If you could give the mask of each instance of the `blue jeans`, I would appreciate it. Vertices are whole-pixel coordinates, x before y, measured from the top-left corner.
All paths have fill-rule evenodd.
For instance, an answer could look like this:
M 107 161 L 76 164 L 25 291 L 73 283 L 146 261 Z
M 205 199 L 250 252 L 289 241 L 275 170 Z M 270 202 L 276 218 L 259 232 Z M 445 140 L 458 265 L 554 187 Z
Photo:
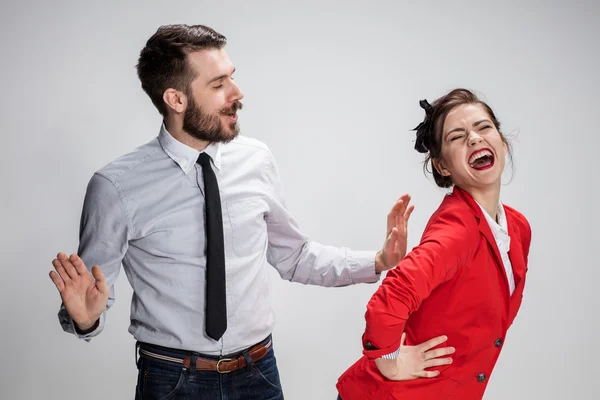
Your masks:
M 182 364 L 141 356 L 138 361 L 138 377 L 135 400 L 197 399 L 202 400 L 284 400 L 272 345 L 267 354 L 260 360 L 251 364 L 240 370 L 225 374 L 221 374 L 215 371 L 198 371 L 185 368 Z M 156 353 L 177 358 L 183 358 L 191 356 L 191 352 L 154 347 L 146 345 L 145 348 Z M 224 356 L 232 359 L 243 353 Z M 215 357 L 200 355 L 201 357 L 215 359 Z

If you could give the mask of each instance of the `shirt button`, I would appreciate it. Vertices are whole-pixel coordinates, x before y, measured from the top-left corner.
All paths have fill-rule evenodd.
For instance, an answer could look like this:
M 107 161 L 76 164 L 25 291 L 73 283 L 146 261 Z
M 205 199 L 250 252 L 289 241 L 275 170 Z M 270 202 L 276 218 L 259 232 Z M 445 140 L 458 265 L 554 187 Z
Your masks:
M 477 381 L 481 383 L 485 382 L 486 378 L 486 375 L 483 373 L 481 373 L 477 375 Z
M 501 338 L 498 338 L 495 342 L 495 344 L 494 342 L 495 347 L 499 348 L 502 344 L 503 342 Z

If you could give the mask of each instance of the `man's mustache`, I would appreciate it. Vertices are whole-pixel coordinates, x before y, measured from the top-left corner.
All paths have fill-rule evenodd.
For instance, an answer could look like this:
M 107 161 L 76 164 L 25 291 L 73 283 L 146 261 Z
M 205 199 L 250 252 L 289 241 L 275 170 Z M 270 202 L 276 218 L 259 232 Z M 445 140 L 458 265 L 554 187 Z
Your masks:
M 229 114 L 233 114 L 242 109 L 243 108 L 243 104 L 239 101 L 234 101 L 232 105 L 230 107 L 221 109 L 221 113 Z

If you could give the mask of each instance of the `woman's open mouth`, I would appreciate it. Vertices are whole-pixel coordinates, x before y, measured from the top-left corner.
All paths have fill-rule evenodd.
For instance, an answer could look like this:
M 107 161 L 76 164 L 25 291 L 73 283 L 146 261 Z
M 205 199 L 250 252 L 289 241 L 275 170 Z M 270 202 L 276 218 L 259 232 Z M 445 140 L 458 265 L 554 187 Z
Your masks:
M 491 168 L 494 164 L 494 156 L 490 149 L 485 148 L 477 151 L 472 154 L 469 159 L 468 163 L 470 167 L 476 170 L 485 170 Z

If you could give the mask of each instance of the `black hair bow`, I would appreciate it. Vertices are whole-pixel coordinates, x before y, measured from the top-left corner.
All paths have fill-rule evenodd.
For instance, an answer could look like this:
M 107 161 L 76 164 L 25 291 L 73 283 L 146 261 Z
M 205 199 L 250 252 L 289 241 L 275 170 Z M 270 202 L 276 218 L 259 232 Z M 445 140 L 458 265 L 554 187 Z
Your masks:
M 426 114 L 424 119 L 417 127 L 412 130 L 416 132 L 415 150 L 421 153 L 427 153 L 431 149 L 432 125 L 433 121 L 432 118 L 432 112 L 433 108 L 425 98 L 419 102 L 420 106 L 424 109 Z

